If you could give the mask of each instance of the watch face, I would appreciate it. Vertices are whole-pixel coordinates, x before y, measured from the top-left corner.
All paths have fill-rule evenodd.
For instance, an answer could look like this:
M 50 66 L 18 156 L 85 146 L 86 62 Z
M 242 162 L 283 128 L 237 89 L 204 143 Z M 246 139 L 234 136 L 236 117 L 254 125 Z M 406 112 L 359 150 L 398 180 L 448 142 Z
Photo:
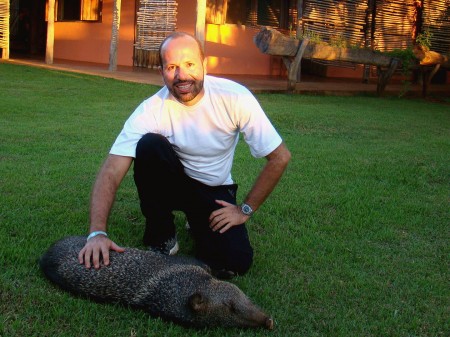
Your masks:
M 242 212 L 246 215 L 251 215 L 253 211 L 249 205 L 245 204 L 243 204 L 241 210 L 242 208 Z

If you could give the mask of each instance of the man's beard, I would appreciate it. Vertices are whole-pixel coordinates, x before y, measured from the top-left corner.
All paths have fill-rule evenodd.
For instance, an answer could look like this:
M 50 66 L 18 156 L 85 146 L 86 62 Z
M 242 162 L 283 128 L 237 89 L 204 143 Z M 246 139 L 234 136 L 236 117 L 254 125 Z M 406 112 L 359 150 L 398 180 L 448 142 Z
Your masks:
M 180 102 L 188 102 L 192 100 L 201 92 L 203 88 L 204 80 L 180 80 L 175 82 L 169 89 L 172 95 Z M 190 86 L 184 89 L 182 85 Z

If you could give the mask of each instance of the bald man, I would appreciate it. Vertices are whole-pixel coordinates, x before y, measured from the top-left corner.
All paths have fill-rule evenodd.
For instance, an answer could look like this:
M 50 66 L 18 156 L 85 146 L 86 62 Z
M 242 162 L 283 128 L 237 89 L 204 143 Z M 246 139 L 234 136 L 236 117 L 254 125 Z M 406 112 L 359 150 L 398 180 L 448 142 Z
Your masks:
M 143 243 L 154 251 L 169 255 L 176 254 L 178 247 L 173 211 L 177 210 L 185 213 L 195 245 L 195 256 L 209 265 L 217 277 L 228 278 L 246 273 L 253 262 L 253 253 L 245 223 L 267 198 L 277 184 L 290 161 L 290 153 L 258 102 L 248 89 L 232 81 L 206 75 L 207 61 L 199 41 L 188 33 L 176 32 L 167 37 L 160 45 L 160 70 L 165 86 L 155 94 L 140 104 L 125 123 L 97 177 L 91 196 L 90 231 L 86 244 L 79 254 L 79 261 L 87 267 L 99 268 L 102 260 L 104 265 L 109 265 L 109 249 L 123 253 L 123 249 L 107 237 L 107 221 L 118 187 L 134 161 L 134 178 L 139 196 L 141 209 L 146 221 Z M 243 201 L 238 203 L 236 197 L 237 186 L 232 178 L 231 172 L 235 150 L 241 133 L 254 158 L 266 157 L 266 163 Z

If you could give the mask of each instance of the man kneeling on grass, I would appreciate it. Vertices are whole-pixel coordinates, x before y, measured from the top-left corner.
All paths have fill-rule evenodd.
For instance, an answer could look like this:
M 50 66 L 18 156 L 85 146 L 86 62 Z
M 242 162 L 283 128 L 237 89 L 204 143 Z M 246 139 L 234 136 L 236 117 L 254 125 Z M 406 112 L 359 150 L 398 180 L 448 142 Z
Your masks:
M 144 244 L 152 250 L 171 255 L 178 251 L 173 211 L 178 210 L 185 212 L 195 244 L 196 257 L 209 265 L 217 277 L 226 278 L 245 273 L 252 265 L 253 255 L 245 223 L 260 206 L 276 186 L 290 159 L 290 153 L 253 95 L 244 87 L 232 81 L 206 75 L 206 60 L 200 42 L 189 34 L 177 32 L 165 38 L 160 47 L 160 69 L 165 85 L 162 89 L 139 105 L 126 122 L 100 171 L 92 190 L 90 221 L 90 234 L 84 247 L 79 254 L 79 261 L 87 267 L 99 268 L 101 257 L 105 265 L 109 265 L 109 249 L 121 252 L 124 250 L 107 237 L 107 221 L 118 187 L 134 161 L 134 177 L 140 200 L 141 209 L 146 219 Z M 243 203 L 238 206 L 236 200 L 237 185 L 232 181 L 231 172 L 234 153 L 241 132 L 254 157 L 265 157 L 267 161 Z

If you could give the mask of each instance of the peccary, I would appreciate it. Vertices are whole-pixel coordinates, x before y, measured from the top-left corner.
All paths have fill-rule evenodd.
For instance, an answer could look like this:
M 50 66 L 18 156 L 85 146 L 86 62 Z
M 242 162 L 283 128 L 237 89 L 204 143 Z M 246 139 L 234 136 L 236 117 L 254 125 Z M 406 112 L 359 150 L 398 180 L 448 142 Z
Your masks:
M 258 327 L 273 328 L 273 320 L 256 307 L 238 287 L 230 283 L 216 279 L 209 273 L 208 268 L 196 260 L 184 257 L 168 256 L 162 254 L 130 248 L 123 253 L 110 252 L 110 265 L 104 266 L 97 270 L 93 268 L 89 269 L 78 262 L 77 255 L 86 242 L 86 237 L 67 237 L 55 243 L 40 259 L 40 266 L 47 278 L 65 290 L 77 295 L 86 296 L 98 301 L 118 302 L 148 311 L 152 316 L 159 317 L 187 326 L 200 327 L 222 326 L 227 327 Z

